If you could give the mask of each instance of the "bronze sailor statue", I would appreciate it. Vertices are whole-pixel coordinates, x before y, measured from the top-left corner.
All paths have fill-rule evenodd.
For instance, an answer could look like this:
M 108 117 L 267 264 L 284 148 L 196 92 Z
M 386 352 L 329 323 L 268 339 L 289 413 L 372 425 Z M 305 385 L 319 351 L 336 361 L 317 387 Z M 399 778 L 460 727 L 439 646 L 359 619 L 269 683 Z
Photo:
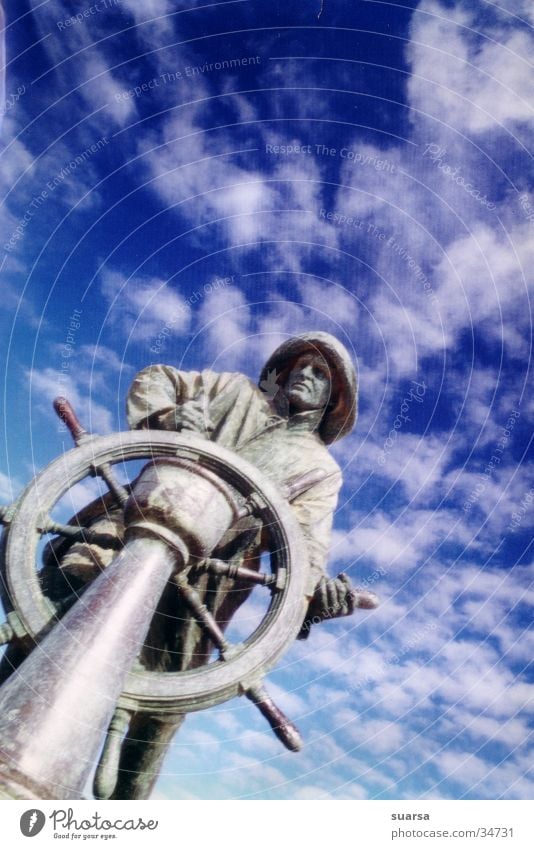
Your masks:
M 335 337 L 319 331 L 291 338 L 275 349 L 262 370 L 258 385 L 241 373 L 186 372 L 167 365 L 151 365 L 137 374 L 126 398 L 130 433 L 95 438 L 85 433 L 65 401 L 58 402 L 58 410 L 71 429 L 78 447 L 72 450 L 75 480 L 90 472 L 104 478 L 111 491 L 61 526 L 48 518 L 55 499 L 73 483 L 57 460 L 35 479 L 15 504 L 4 510 L 4 603 L 9 611 L 4 640 L 9 642 L 0 670 L 5 683 L 0 689 L 0 775 L 7 798 L 46 798 L 49 793 L 76 799 L 106 736 L 93 786 L 96 798 L 148 798 L 167 748 L 186 713 L 243 694 L 257 705 L 287 748 L 300 749 L 299 732 L 274 704 L 262 684 L 263 676 L 295 638 L 307 638 L 312 624 L 376 606 L 376 595 L 353 588 L 346 575 L 329 578 L 326 569 L 332 522 L 343 477 L 327 446 L 350 432 L 357 417 L 357 378 L 349 352 Z M 266 617 L 246 640 L 232 644 L 224 634 L 237 611 L 260 586 L 271 595 Z M 85 763 L 69 770 L 56 752 L 75 738 L 77 728 L 61 728 L 87 722 L 89 739 L 78 755 Z M 151 458 L 131 485 L 124 486 L 116 480 L 113 463 Z M 24 737 L 36 716 L 36 703 L 47 718 L 35 726 L 35 733 L 50 736 L 30 759 L 24 749 Z M 33 701 L 27 689 L 38 675 L 48 677 L 56 699 L 37 692 Z M 37 542 L 45 532 L 55 535 L 44 551 L 42 568 L 35 570 Z M 92 690 L 85 707 L 73 695 L 74 685 Z M 22 522 L 36 525 L 25 544 L 20 541 Z M 89 664 L 79 643 L 88 640 Z M 105 617 L 106 640 L 98 630 Z M 60 655 L 55 667 L 50 657 Z

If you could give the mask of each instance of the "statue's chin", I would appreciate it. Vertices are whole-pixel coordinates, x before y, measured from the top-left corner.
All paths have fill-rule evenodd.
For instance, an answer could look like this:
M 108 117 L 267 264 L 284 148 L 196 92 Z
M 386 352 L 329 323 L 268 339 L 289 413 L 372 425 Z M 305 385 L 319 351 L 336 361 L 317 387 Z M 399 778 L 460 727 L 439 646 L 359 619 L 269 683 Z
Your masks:
M 308 410 L 315 409 L 315 406 L 306 394 L 301 394 L 298 390 L 290 391 L 287 396 L 289 401 L 290 411 L 297 412 L 303 412 Z

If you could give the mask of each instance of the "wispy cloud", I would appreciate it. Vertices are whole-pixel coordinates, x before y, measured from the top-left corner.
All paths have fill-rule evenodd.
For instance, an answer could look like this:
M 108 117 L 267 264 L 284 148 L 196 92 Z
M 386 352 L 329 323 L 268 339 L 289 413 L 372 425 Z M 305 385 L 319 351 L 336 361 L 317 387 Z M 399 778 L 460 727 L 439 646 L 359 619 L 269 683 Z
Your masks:
M 101 290 L 109 308 L 109 320 L 119 331 L 123 338 L 132 339 L 138 344 L 150 342 L 155 346 L 165 327 L 171 332 L 182 332 L 188 328 L 191 309 L 181 295 L 172 289 L 166 281 L 156 278 L 147 279 L 136 277 L 127 277 L 120 272 L 108 269 L 103 271 L 101 279 Z

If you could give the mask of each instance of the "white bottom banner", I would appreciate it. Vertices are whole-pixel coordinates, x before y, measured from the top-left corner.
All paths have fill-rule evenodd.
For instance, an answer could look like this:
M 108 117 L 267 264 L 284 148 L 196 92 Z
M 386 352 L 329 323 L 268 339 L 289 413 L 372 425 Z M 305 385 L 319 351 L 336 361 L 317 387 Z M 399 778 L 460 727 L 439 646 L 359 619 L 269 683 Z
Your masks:
M 436 847 L 501 847 L 505 849 L 533 849 L 534 804 L 527 801 L 436 801 L 432 802 L 358 801 L 157 801 L 140 802 L 58 801 L 40 801 L 34 806 L 27 802 L 4 802 L 1 809 L 2 845 L 10 848 L 24 846 L 33 838 L 35 849 L 61 845 L 60 841 L 112 846 L 122 849 L 132 846 L 159 847 L 191 845 L 198 849 L 214 846 L 235 849 L 276 849 L 330 847 L 382 849 L 386 846 L 431 848 Z

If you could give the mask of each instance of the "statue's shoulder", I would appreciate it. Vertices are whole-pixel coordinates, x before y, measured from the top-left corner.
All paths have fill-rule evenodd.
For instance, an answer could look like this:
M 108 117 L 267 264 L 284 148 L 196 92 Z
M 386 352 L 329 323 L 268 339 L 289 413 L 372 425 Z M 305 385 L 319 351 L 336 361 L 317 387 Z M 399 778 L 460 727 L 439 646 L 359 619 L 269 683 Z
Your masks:
M 319 438 L 320 446 L 318 454 L 320 458 L 322 468 L 324 468 L 333 479 L 336 475 L 342 481 L 342 474 L 340 466 L 336 459 L 332 454 L 327 446 Z
M 221 390 L 228 389 L 246 389 L 262 397 L 263 394 L 256 384 L 248 377 L 242 373 L 238 372 L 217 372 L 207 369 L 201 372 L 200 376 L 203 382 L 207 385 L 212 385 L 217 387 Z
M 147 381 L 152 381 L 160 379 L 164 380 L 169 379 L 175 382 L 179 378 L 181 374 L 196 374 L 192 372 L 183 372 L 179 369 L 173 366 L 160 363 L 154 363 L 146 366 L 141 369 L 135 374 L 133 382 L 136 383 Z
M 135 400 L 138 396 L 155 398 L 161 395 L 172 398 L 178 403 L 182 400 L 205 396 L 211 404 L 224 407 L 234 404 L 240 406 L 263 407 L 266 403 L 265 395 L 251 379 L 239 372 L 219 372 L 209 369 L 198 371 L 190 371 L 163 364 L 154 364 L 146 367 L 136 374 L 129 392 L 129 401 Z

